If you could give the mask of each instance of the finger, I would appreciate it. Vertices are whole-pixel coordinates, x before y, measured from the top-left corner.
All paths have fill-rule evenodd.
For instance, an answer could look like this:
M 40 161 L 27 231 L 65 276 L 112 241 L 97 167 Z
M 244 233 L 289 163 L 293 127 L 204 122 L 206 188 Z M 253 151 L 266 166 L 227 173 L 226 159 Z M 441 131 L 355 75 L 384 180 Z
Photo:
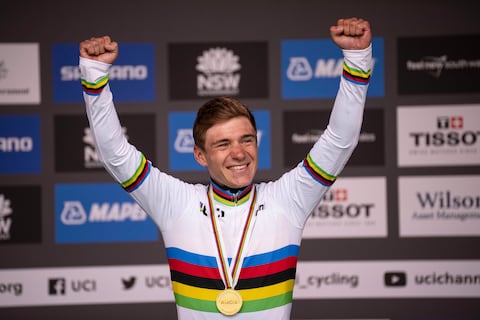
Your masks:
M 356 28 L 358 19 L 356 18 L 349 18 L 351 19 L 347 19 L 345 23 L 347 24 L 345 27 L 346 32 L 344 33 L 347 35 L 356 35 Z
M 337 22 L 337 24 L 330 27 L 330 31 L 332 35 L 341 35 L 343 33 L 343 29 L 344 19 L 338 19 Z

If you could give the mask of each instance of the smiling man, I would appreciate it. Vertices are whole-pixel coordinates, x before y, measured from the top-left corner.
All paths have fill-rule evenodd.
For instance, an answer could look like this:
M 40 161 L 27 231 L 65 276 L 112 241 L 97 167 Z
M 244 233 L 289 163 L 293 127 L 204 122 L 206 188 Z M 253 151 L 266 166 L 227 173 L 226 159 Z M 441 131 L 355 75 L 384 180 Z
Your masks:
M 128 142 L 122 131 L 108 83 L 108 70 L 118 55 L 118 45 L 107 36 L 83 41 L 80 45 L 80 63 L 87 113 L 101 159 L 106 169 L 141 206 L 158 225 L 165 243 L 178 316 L 182 320 L 233 318 L 239 320 L 271 319 L 286 320 L 290 318 L 298 252 L 305 222 L 313 209 L 344 167 L 358 142 L 372 61 L 371 52 L 371 33 L 369 23 L 362 18 L 339 19 L 330 29 L 332 39 L 343 51 L 345 60 L 343 74 L 327 128 L 305 158 L 294 168 L 275 181 L 258 183 L 254 182 L 258 161 L 257 129 L 254 118 L 248 108 L 236 99 L 221 97 L 210 100 L 199 109 L 193 130 L 195 143 L 194 156 L 198 163 L 207 168 L 210 178 L 209 185 L 186 183 L 163 172 L 150 163 L 141 152 Z

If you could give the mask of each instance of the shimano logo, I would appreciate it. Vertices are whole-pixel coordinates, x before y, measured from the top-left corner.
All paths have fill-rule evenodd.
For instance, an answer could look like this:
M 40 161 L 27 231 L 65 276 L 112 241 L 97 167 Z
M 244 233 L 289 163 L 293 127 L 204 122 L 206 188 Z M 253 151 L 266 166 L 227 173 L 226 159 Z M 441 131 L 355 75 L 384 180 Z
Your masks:
M 146 213 L 142 210 L 138 204 L 130 202 L 97 203 L 93 203 L 90 208 L 89 212 L 87 212 L 80 201 L 65 201 L 63 209 L 60 218 L 63 224 L 68 225 L 82 225 L 88 222 L 92 223 L 107 222 L 122 222 L 127 220 L 134 221 L 145 221 L 147 217 Z
M 7 152 L 31 152 L 33 149 L 33 139 L 30 137 L 27 136 L 23 137 L 0 137 L 0 151 Z
M 109 71 L 109 80 L 143 80 L 147 79 L 148 75 L 148 67 L 145 65 L 124 65 L 120 66 L 112 66 Z M 61 81 L 79 81 L 81 77 L 80 70 L 78 66 L 63 66 L 60 70 L 60 77 Z

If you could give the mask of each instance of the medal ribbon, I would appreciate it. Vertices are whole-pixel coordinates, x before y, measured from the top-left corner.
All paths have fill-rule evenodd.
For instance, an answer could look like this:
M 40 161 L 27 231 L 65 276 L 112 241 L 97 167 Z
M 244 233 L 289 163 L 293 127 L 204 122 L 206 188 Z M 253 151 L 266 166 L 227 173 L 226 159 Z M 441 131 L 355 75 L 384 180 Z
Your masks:
M 221 265 L 219 268 L 223 273 L 226 284 L 226 289 L 234 289 L 234 281 L 238 279 L 240 269 L 241 269 L 240 263 L 244 253 L 245 244 L 247 241 L 247 235 L 251 226 L 253 226 L 253 215 L 256 199 L 256 189 L 254 186 L 252 193 L 252 200 L 250 206 L 248 215 L 243 229 L 241 238 L 234 262 L 231 275 L 229 272 L 228 267 L 228 262 L 222 244 L 219 226 L 216 217 L 213 204 L 212 186 L 210 185 L 207 195 L 210 209 L 210 214 L 218 255 Z

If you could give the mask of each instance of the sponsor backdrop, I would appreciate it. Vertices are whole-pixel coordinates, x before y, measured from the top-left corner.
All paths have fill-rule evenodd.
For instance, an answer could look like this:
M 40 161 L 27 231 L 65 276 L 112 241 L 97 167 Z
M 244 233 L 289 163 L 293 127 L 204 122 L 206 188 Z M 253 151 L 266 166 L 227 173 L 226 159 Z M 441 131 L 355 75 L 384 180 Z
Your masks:
M 341 176 L 315 208 L 307 222 L 297 272 L 292 319 L 443 319 L 480 319 L 480 44 L 480 22 L 474 1 L 422 1 L 410 4 L 403 1 L 252 1 L 232 2 L 182 0 L 169 3 L 140 1 L 125 3 L 111 0 L 72 5 L 58 0 L 43 2 L 4 2 L 0 11 L 0 145 L 0 319 L 176 319 L 166 258 L 160 233 L 145 212 L 103 171 L 84 112 L 78 65 L 78 42 L 89 37 L 109 34 L 120 43 L 120 56 L 111 70 L 111 85 L 125 134 L 157 166 L 176 177 L 194 183 L 207 183 L 206 171 L 193 160 L 192 124 L 197 108 L 209 98 L 220 95 L 237 96 L 251 108 L 257 118 L 260 158 L 258 180 L 272 180 L 299 163 L 326 127 L 344 62 L 340 51 L 329 39 L 328 27 L 340 17 L 359 16 L 369 19 L 374 29 L 373 54 L 375 61 L 359 145 Z

